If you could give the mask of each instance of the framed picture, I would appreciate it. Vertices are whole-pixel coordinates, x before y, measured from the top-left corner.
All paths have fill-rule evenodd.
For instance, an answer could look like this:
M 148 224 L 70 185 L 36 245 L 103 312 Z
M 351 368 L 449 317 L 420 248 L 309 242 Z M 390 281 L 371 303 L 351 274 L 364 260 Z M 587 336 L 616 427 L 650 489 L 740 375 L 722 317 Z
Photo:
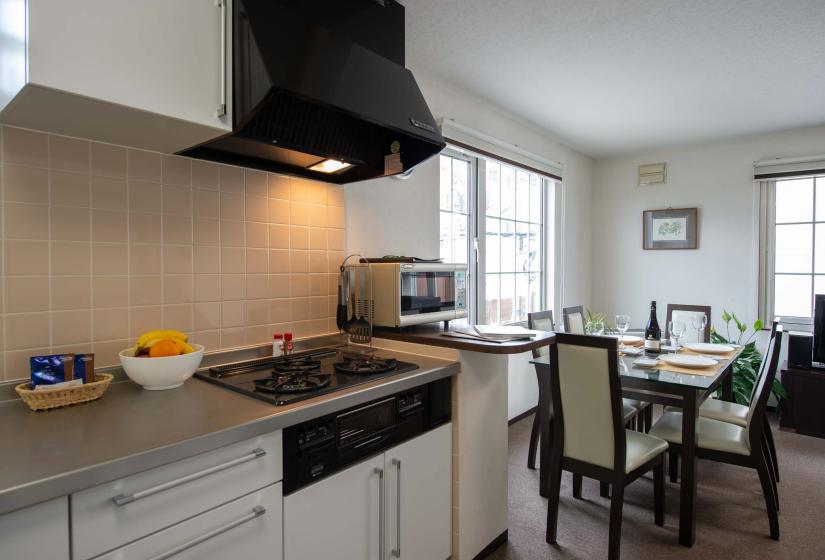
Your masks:
M 690 249 L 696 249 L 698 238 L 698 208 L 683 208 L 675 209 L 669 208 L 660 210 L 648 210 L 643 212 L 643 250 Z

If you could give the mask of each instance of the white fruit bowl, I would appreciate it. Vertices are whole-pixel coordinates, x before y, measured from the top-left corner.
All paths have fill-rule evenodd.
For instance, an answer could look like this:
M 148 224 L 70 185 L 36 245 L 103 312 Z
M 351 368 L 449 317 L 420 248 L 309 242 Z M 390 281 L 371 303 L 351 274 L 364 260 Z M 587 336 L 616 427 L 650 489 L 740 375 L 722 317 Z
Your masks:
M 135 348 L 125 349 L 119 353 L 120 362 L 128 377 L 133 381 L 148 390 L 162 390 L 175 388 L 180 386 L 195 373 L 201 362 L 204 351 L 204 345 L 192 344 L 195 351 L 188 354 L 174 356 L 150 358 L 134 356 Z

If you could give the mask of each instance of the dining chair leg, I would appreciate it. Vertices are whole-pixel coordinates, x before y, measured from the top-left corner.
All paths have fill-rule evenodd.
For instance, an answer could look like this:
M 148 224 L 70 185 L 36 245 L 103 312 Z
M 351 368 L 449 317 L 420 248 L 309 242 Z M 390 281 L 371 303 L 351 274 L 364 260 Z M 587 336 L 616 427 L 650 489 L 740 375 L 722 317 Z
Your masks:
M 581 499 L 582 497 L 582 483 L 583 479 L 582 475 L 578 474 L 573 474 L 572 494 L 574 498 Z
M 624 486 L 623 482 L 617 482 L 613 484 L 611 499 L 609 537 L 609 545 L 608 556 L 609 560 L 619 560 L 620 556 L 622 517 Z
M 653 469 L 654 483 L 654 502 L 655 524 L 660 527 L 664 525 L 665 493 L 665 480 L 664 471 L 665 459 L 662 455 L 661 462 Z
M 528 469 L 535 470 L 536 468 L 536 457 L 539 438 L 540 426 L 540 415 L 538 409 L 534 414 L 529 444 L 528 459 L 527 465 Z
M 776 501 L 776 496 L 773 492 L 768 463 L 768 459 L 760 452 L 757 461 L 757 469 L 761 483 L 770 525 L 770 537 L 774 540 L 779 540 L 778 505 Z
M 609 483 L 605 482 L 600 482 L 600 496 L 603 498 L 610 498 L 610 487 Z
M 775 472 L 773 469 L 773 459 L 771 455 L 765 430 L 763 430 L 761 441 L 763 455 L 768 468 L 768 474 L 770 475 L 770 479 L 777 510 L 779 512 L 779 501 L 778 486 Z
M 561 477 L 561 463 L 560 458 L 554 458 L 549 468 L 550 474 L 548 484 L 548 506 L 546 536 L 546 543 L 555 544 L 557 539 L 557 534 L 558 514 L 560 497 Z
M 653 424 L 653 407 L 652 403 L 648 403 L 644 410 L 645 422 L 645 427 L 644 432 L 648 434 Z
M 780 480 L 778 465 L 778 458 L 771 428 L 766 414 L 764 422 L 766 437 L 771 455 L 774 477 L 777 483 L 781 481 Z
M 668 456 L 668 473 L 670 482 L 674 483 L 678 483 L 678 471 L 679 455 L 675 450 L 670 450 L 667 452 Z

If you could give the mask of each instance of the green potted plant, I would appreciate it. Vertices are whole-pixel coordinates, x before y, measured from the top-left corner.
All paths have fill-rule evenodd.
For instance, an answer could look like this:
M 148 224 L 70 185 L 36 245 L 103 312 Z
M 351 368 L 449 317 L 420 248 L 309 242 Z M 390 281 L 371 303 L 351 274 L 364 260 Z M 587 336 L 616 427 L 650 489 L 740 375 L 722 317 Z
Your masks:
M 584 327 L 586 334 L 593 335 L 601 335 L 604 333 L 606 325 L 606 316 L 603 314 L 594 314 L 588 309 L 586 312 L 587 316 Z
M 711 327 L 711 343 L 744 345 L 744 349 L 734 362 L 732 383 L 734 400 L 738 403 L 746 406 L 750 405 L 750 399 L 758 374 L 762 359 L 762 355 L 756 348 L 755 335 L 765 326 L 761 320 L 756 320 L 752 326 L 753 332 L 742 342 L 743 338 L 748 330 L 748 326 L 737 318 L 735 314 L 723 310 L 722 319 L 725 323 L 726 336 L 722 336 L 715 328 Z M 773 379 L 772 392 L 778 401 L 788 397 L 787 392 L 778 379 Z M 736 339 L 731 335 L 731 322 L 733 322 L 736 330 L 734 334 Z

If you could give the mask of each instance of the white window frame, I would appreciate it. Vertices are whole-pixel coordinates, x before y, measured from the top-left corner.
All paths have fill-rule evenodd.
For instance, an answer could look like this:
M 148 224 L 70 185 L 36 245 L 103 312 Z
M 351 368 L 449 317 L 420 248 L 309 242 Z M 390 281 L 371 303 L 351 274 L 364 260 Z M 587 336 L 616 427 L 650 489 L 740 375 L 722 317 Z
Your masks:
M 790 275 L 810 277 L 812 286 L 812 298 L 815 293 L 813 286 L 817 275 L 815 271 L 816 239 L 816 224 L 825 224 L 825 220 L 816 221 L 816 188 L 818 183 L 825 184 L 825 175 L 819 174 L 801 173 L 797 175 L 790 175 L 777 178 L 758 180 L 759 190 L 759 286 L 758 290 L 759 304 L 758 316 L 767 324 L 776 317 L 775 306 L 775 298 L 776 224 L 776 183 L 781 181 L 810 178 L 814 178 L 813 199 L 813 214 L 810 221 L 784 223 L 780 225 L 790 225 L 795 223 L 812 225 L 811 273 L 779 273 Z M 782 325 L 788 329 L 812 332 L 814 319 L 812 306 L 812 317 L 800 317 L 784 315 L 780 317 Z
M 468 318 L 471 323 L 476 323 L 486 305 L 486 212 L 480 213 L 479 209 L 486 208 L 486 162 L 495 158 L 448 145 L 440 155 L 470 162 L 470 175 L 468 180 L 470 215 L 470 222 L 468 240 L 468 286 L 471 292 L 468 297 Z M 542 182 L 541 189 L 542 197 L 540 214 L 541 218 L 540 228 L 541 248 L 539 278 L 540 288 L 539 292 L 541 309 L 546 309 L 549 302 L 555 310 L 561 291 L 560 280 L 557 273 L 558 261 L 550 268 L 550 250 L 554 259 L 561 259 L 560 239 L 561 189 L 561 182 L 545 175 L 511 162 L 496 160 L 500 164 L 510 166 L 540 176 Z M 439 223 L 441 210 L 439 202 Z M 553 282 L 551 287 L 549 282 L 552 277 Z M 552 197 L 553 204 L 549 204 Z

